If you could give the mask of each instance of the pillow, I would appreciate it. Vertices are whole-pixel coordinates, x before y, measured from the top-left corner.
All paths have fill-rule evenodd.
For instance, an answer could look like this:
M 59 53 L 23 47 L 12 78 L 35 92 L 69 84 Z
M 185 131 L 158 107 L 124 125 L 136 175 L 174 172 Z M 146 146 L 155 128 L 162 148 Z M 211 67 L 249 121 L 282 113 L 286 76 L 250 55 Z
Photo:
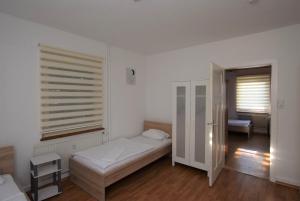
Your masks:
M 170 137 L 169 134 L 166 133 L 166 132 L 156 129 L 150 129 L 145 131 L 141 134 L 145 137 L 158 140 L 162 140 Z
M 4 184 L 5 180 L 3 176 L 1 174 L 0 176 L 0 185 Z

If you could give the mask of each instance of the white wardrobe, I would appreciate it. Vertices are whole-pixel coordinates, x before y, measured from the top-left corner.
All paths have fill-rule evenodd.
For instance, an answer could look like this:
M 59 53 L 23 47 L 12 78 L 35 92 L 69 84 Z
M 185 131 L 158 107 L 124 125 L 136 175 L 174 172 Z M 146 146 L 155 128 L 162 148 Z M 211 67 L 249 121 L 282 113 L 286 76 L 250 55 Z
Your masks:
M 206 79 L 201 81 L 174 82 L 172 88 L 172 136 L 172 163 L 174 167 L 176 162 L 197 168 L 207 170 L 207 153 L 209 141 L 208 137 L 207 120 L 208 109 L 207 105 L 209 96 L 208 82 Z

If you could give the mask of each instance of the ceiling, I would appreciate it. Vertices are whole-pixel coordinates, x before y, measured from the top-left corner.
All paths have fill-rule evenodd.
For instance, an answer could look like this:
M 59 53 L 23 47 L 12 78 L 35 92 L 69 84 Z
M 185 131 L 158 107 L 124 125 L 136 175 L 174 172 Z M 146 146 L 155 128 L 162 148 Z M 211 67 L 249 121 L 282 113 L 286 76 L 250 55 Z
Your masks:
M 249 4 L 249 0 L 141 0 L 137 2 L 133 0 L 22 0 L 0 0 L 0 11 L 5 13 L 70 32 L 110 44 L 116 46 L 146 54 L 150 54 L 196 45 L 264 31 L 289 25 L 300 23 L 300 0 L 260 0 L 254 4 Z

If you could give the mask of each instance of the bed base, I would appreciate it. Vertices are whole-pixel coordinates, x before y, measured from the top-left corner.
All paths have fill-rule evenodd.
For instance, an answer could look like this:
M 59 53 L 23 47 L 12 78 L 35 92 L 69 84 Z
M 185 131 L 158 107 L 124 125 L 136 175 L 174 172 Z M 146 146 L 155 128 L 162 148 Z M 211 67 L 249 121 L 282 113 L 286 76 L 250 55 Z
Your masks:
M 171 144 L 169 146 L 153 151 L 144 156 L 141 157 L 135 160 L 125 164 L 104 174 L 101 174 L 92 169 L 77 161 L 72 158 L 70 160 L 70 167 L 71 181 L 100 201 L 105 201 L 105 188 L 125 177 L 147 165 L 160 158 L 170 153 L 171 151 Z
M 253 126 L 251 123 L 248 127 L 244 126 L 246 127 L 240 126 L 228 126 L 228 131 L 231 132 L 246 133 L 248 136 L 249 139 L 252 134 L 253 130 Z

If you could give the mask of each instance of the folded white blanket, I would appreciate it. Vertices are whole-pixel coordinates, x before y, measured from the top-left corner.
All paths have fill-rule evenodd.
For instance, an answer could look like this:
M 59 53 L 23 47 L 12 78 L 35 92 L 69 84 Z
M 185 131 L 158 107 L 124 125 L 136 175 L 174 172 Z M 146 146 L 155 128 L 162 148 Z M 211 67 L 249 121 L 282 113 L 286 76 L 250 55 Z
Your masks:
M 73 155 L 83 157 L 89 160 L 96 165 L 101 168 L 104 169 L 110 166 L 119 161 L 121 161 L 127 158 L 144 152 L 149 150 L 153 148 L 153 146 L 151 145 L 141 143 L 128 139 L 124 138 L 120 138 L 120 139 L 115 140 L 103 145 L 97 146 L 84 151 L 78 152 Z

